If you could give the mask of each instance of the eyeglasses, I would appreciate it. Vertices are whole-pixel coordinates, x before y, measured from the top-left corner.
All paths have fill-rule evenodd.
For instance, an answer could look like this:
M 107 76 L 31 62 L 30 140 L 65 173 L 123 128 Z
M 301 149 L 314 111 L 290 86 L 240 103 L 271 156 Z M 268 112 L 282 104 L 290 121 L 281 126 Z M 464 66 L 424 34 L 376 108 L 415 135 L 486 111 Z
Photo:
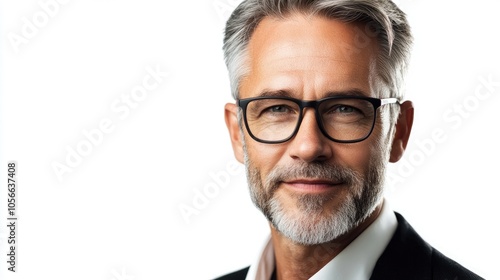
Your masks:
M 362 141 L 369 137 L 375 125 L 377 109 L 385 104 L 400 103 L 396 98 L 381 99 L 357 96 L 335 96 L 313 101 L 305 101 L 287 97 L 257 97 L 237 100 L 236 104 L 243 109 L 244 122 L 250 136 L 255 140 L 262 143 L 274 144 L 286 142 L 295 136 L 299 129 L 303 116 L 303 108 L 310 107 L 315 109 L 316 120 L 322 134 L 332 141 L 342 143 L 353 143 Z

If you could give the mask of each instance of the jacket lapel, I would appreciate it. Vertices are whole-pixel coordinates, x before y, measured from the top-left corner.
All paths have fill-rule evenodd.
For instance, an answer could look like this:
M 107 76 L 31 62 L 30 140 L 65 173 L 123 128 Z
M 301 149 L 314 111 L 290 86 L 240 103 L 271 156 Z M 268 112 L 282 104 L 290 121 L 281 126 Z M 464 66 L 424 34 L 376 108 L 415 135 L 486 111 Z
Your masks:
M 395 213 L 398 221 L 398 226 L 390 242 L 384 252 L 378 260 L 371 276 L 370 280 L 410 279 L 432 279 L 432 247 L 422 239 L 400 214 Z

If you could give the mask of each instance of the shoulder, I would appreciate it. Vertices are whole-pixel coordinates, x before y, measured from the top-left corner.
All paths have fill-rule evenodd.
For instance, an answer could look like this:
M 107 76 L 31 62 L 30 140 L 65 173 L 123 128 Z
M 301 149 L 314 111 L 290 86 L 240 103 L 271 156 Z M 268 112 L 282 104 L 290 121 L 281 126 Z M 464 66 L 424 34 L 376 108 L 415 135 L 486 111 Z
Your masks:
M 242 269 L 225 275 L 217 278 L 213 280 L 243 280 L 245 279 L 249 269 L 249 267 L 247 267 Z
M 390 242 L 376 264 L 371 279 L 437 279 L 448 279 L 473 280 L 482 278 L 473 273 L 454 261 L 445 256 L 422 239 L 418 234 L 400 214 L 396 213 L 398 222 L 398 226 Z
M 432 259 L 433 271 L 433 276 L 437 279 L 475 279 L 484 279 L 477 275 L 462 266 L 453 260 L 447 257 L 437 250 L 433 249 Z

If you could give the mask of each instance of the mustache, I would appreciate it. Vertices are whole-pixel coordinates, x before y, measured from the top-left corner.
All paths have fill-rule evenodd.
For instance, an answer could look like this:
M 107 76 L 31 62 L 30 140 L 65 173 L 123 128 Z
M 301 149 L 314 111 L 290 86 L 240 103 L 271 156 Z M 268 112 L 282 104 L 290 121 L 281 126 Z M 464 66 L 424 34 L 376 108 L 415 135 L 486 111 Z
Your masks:
M 351 168 L 335 165 L 315 162 L 313 163 L 306 163 L 302 162 L 294 165 L 284 166 L 276 166 L 268 175 L 265 181 L 265 185 L 269 187 L 271 192 L 278 188 L 280 182 L 298 179 L 318 179 L 339 182 L 343 182 L 350 186 L 359 182 L 361 175 Z

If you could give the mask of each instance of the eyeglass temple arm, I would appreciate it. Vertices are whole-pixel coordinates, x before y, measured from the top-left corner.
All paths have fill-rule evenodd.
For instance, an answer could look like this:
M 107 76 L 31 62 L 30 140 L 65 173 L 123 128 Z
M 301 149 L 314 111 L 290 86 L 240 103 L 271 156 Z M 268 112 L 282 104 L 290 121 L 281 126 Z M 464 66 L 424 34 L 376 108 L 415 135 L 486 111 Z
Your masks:
M 386 99 L 381 99 L 381 106 L 383 105 L 395 103 L 400 104 L 399 100 L 396 98 L 384 98 Z

